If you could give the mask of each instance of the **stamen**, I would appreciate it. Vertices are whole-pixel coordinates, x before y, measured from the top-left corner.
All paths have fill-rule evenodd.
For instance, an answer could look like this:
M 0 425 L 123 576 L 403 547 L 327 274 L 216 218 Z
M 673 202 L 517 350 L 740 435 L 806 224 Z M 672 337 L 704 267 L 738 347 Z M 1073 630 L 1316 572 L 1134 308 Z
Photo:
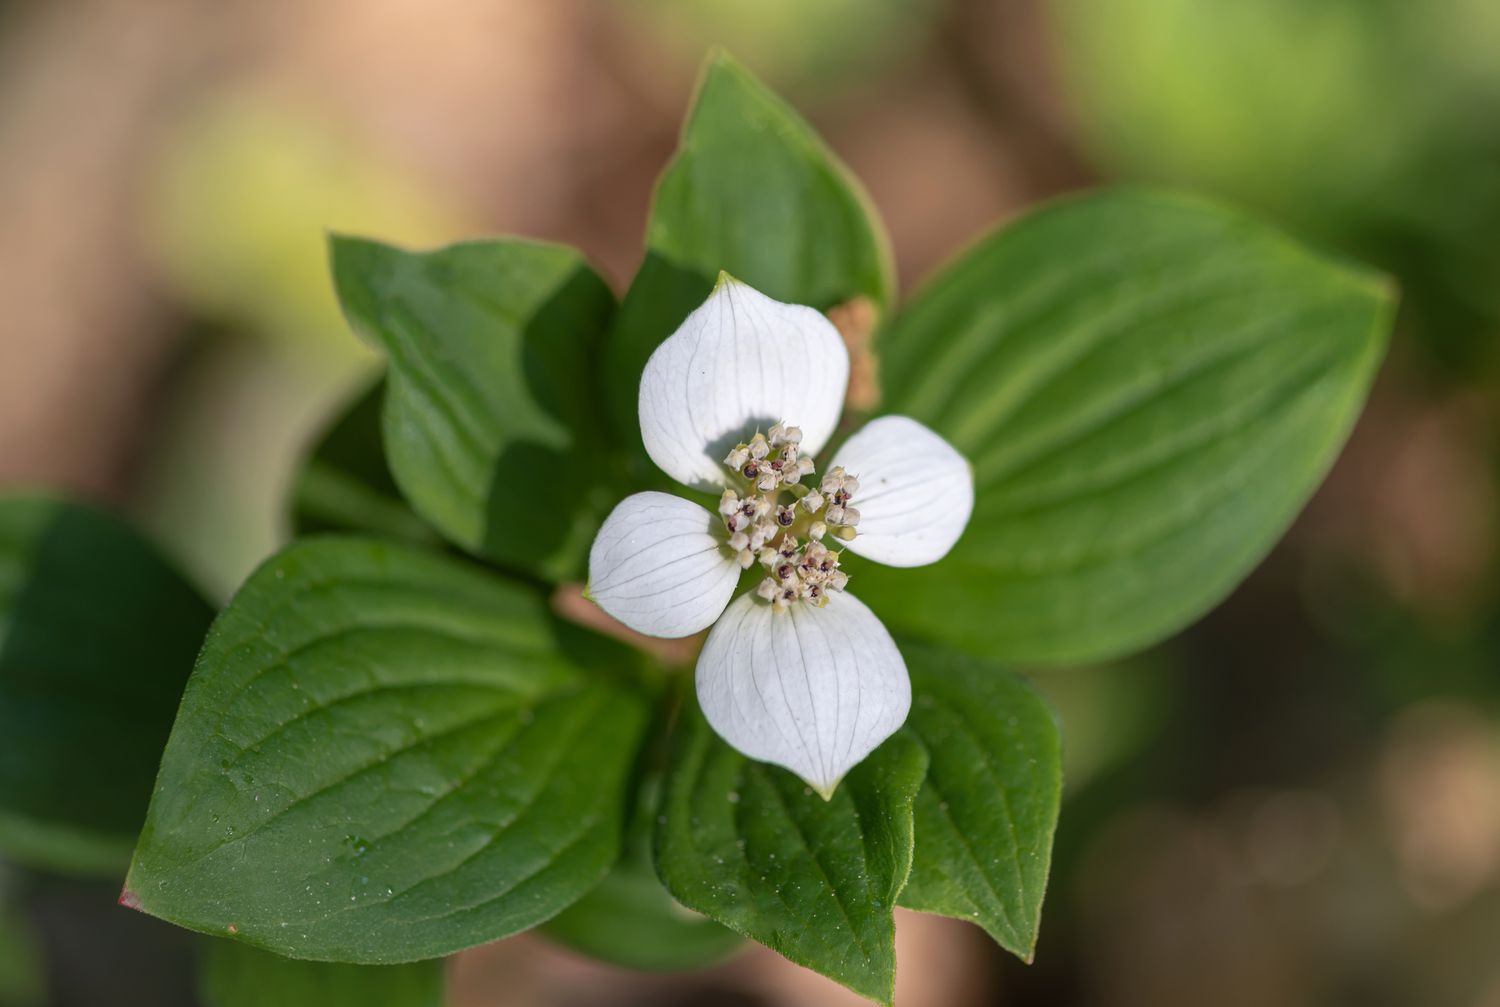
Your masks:
M 857 478 L 837 467 L 811 489 L 799 483 L 815 471 L 812 459 L 800 456 L 801 429 L 778 422 L 766 434 L 758 433 L 729 451 L 723 462 L 740 480 L 738 487 L 724 490 L 718 508 L 728 533 L 726 544 L 740 566 L 747 569 L 758 562 L 767 573 L 754 593 L 781 612 L 799 601 L 817 607 L 826 606 L 830 593 L 844 590 L 849 576 L 839 569 L 840 554 L 823 543 L 830 533 L 840 542 L 854 539 L 860 512 L 850 503 L 859 486 Z

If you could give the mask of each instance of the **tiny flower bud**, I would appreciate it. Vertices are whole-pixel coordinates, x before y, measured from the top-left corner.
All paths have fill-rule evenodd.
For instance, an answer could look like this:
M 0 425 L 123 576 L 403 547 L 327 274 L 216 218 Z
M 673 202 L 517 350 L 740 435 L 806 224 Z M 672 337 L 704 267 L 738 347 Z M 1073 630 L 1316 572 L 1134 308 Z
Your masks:
M 763 435 L 757 433 L 749 445 L 749 454 L 752 459 L 758 461 L 764 459 L 769 453 L 769 447 Z
M 724 463 L 731 468 L 738 469 L 742 467 L 749 459 L 749 453 L 748 449 L 745 445 L 741 444 L 731 450 L 724 460 Z
M 809 530 L 809 537 L 815 541 L 820 541 L 824 538 L 828 531 L 827 525 L 821 521 L 813 523 Z
M 809 512 L 816 512 L 823 506 L 825 501 L 822 495 L 816 491 L 813 491 L 804 496 L 801 501 L 802 506 Z
M 844 523 L 845 513 L 845 507 L 835 504 L 828 508 L 826 515 L 826 521 L 832 525 L 839 525 Z
M 827 583 L 829 588 L 833 590 L 840 591 L 844 590 L 849 578 L 847 574 L 841 571 L 837 570 L 831 574 Z
M 740 551 L 737 557 L 737 562 L 742 569 L 748 569 L 755 563 L 755 556 L 747 549 Z
M 776 595 L 778 590 L 778 586 L 775 581 L 768 578 L 763 580 L 758 586 L 756 590 L 757 595 L 763 599 L 769 601 L 773 599 Z
M 750 537 L 746 535 L 743 531 L 739 531 L 730 536 L 728 543 L 730 548 L 738 552 L 745 550 L 750 546 Z
M 854 527 L 859 524 L 860 516 L 860 512 L 855 508 L 851 506 L 847 506 L 843 508 L 843 523 L 850 527 Z
M 846 476 L 843 481 L 843 490 L 851 496 L 857 492 L 860 486 L 858 479 L 852 476 Z
M 850 541 L 857 537 L 857 531 L 852 527 L 846 527 L 835 528 L 834 532 L 835 536 L 844 541 Z

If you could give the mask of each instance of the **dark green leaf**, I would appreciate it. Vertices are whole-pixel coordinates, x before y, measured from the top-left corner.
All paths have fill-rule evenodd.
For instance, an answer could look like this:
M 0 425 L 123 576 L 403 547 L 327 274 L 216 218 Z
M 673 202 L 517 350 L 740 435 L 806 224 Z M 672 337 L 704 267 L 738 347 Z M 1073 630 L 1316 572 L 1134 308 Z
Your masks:
M 289 959 L 233 941 L 217 940 L 206 943 L 200 960 L 199 993 L 206 1007 L 444 1007 L 443 962 L 436 960 L 390 966 L 336 964 Z
M 138 534 L 114 518 L 82 506 L 44 498 L 25 497 L 0 500 L 0 852 L 16 861 L 67 872 L 114 874 L 127 862 L 132 839 L 143 819 L 153 779 L 187 676 L 213 614 L 207 602 Z
M 659 777 L 638 790 L 638 810 L 630 828 L 625 853 L 605 880 L 541 929 L 548 937 L 581 953 L 628 968 L 656 971 L 682 971 L 701 968 L 719 961 L 743 945 L 742 936 L 681 905 L 666 892 L 653 867 L 651 849 L 660 785 Z
M 615 301 L 603 281 L 570 249 L 509 239 L 467 243 L 418 254 L 358 238 L 334 237 L 331 247 L 335 284 L 349 323 L 389 355 L 383 418 L 385 452 L 393 478 L 414 510 L 452 541 L 477 554 L 556 580 L 576 571 L 612 494 L 601 488 L 605 474 L 598 455 L 602 439 L 596 392 L 589 381 Z
M 602 878 L 618 855 L 628 777 L 646 718 L 645 703 L 607 674 L 632 669 L 632 652 L 551 619 L 541 595 L 452 559 L 395 545 L 356 539 L 313 539 L 294 545 L 260 567 L 214 624 L 184 696 L 122 901 L 181 925 L 303 958 L 387 964 L 431 957 L 528 929 L 572 903 Z
M 903 645 L 914 693 L 908 728 L 920 738 L 930 757 L 927 776 L 916 802 L 916 848 L 911 874 L 899 900 L 902 906 L 968 920 L 982 926 L 1000 945 L 1029 961 L 1034 948 L 1048 873 L 1061 793 L 1061 742 L 1055 720 L 1042 698 L 1019 679 L 985 662 L 923 647 Z
M 929 284 L 879 343 L 886 411 L 914 416 L 945 435 L 974 465 L 978 499 L 967 533 L 944 562 L 914 571 L 861 565 L 855 573 L 859 593 L 891 626 L 1009 661 L 1064 662 L 1101 659 L 1147 646 L 1178 630 L 1221 599 L 1264 556 L 1321 480 L 1358 415 L 1386 344 L 1392 294 L 1378 277 L 1333 263 L 1242 216 L 1184 196 L 1125 190 L 1102 192 L 1048 206 L 987 239 Z
M 421 544 L 435 544 L 436 534 L 408 507 L 387 467 L 382 440 L 381 415 L 386 382 L 382 378 L 367 388 L 342 409 L 332 424 L 323 432 L 295 480 L 292 497 L 292 525 L 296 535 L 346 531 L 370 533 Z
M 904 732 L 898 733 L 850 773 L 827 802 L 788 771 L 744 758 L 715 736 L 693 703 L 685 712 L 656 835 L 657 870 L 670 892 L 681 902 L 873 1000 L 888 1004 L 893 996 L 895 968 L 893 906 L 911 867 L 913 803 L 927 764 L 921 744 Z
M 810 128 L 796 113 L 726 55 L 718 54 L 707 64 L 676 155 L 658 184 L 646 237 L 646 258 L 619 311 L 606 355 L 611 416 L 620 431 L 638 431 L 637 397 L 640 374 L 649 355 L 709 293 L 721 269 L 777 300 L 825 308 L 862 296 L 883 307 L 891 300 L 893 281 L 885 235 L 859 185 Z

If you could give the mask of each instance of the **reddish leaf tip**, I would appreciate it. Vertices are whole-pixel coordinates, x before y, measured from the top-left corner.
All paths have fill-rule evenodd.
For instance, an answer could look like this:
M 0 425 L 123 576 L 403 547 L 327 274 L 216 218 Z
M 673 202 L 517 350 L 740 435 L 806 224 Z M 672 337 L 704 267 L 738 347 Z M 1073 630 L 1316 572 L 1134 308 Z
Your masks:
M 118 897 L 117 904 L 126 908 L 139 911 L 141 908 L 139 897 L 133 892 L 128 889 L 123 889 Z

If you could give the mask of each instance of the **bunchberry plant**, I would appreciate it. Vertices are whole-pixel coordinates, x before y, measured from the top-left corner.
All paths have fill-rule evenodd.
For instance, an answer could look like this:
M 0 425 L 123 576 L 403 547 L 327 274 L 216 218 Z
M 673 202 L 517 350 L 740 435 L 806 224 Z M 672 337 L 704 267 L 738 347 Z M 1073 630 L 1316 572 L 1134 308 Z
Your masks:
M 362 964 L 414 963 L 383 974 L 377 986 L 429 997 L 439 974 L 427 960 L 533 928 L 597 957 L 642 968 L 688 968 L 721 958 L 748 936 L 878 1002 L 893 996 L 895 905 L 968 919 L 1023 958 L 1035 947 L 1060 795 L 1059 734 L 1049 709 L 1009 667 L 1109 660 L 1163 640 L 1218 602 L 1271 547 L 1322 478 L 1358 414 L 1386 342 L 1392 298 L 1381 279 L 1319 255 L 1244 216 L 1188 195 L 1106 189 L 1046 205 L 977 242 L 899 308 L 881 226 L 857 186 L 805 123 L 725 56 L 709 62 L 678 151 L 656 189 L 641 268 L 621 301 L 573 249 L 504 237 L 418 253 L 343 235 L 330 242 L 334 285 L 352 327 L 386 354 L 384 378 L 333 425 L 298 475 L 291 509 L 299 537 L 257 569 L 208 627 L 210 608 L 126 528 L 88 509 L 39 497 L 6 501 L 0 519 L 0 852 L 57 869 L 127 873 L 121 903 L 217 938 L 207 959 L 218 984 L 253 974 L 263 990 L 305 988 L 311 974 L 348 989 L 371 988 Z M 689 669 L 625 629 L 657 636 L 707 635 Z M 876 398 L 849 399 L 850 341 L 877 365 Z M 877 319 L 871 340 L 834 328 L 829 312 Z M 573 619 L 583 587 L 604 615 Z
M 974 501 L 969 464 L 938 435 L 910 417 L 882 416 L 845 441 L 819 480 L 813 458 L 836 430 L 848 385 L 849 355 L 835 327 L 815 309 L 779 303 L 722 273 L 711 296 L 652 354 L 641 377 L 640 408 L 643 447 L 661 469 L 686 487 L 721 491 L 716 516 L 697 503 L 653 490 L 632 495 L 613 510 L 598 533 L 589 562 L 591 596 L 609 613 L 641 633 L 665 637 L 687 636 L 714 625 L 697 662 L 697 699 L 708 720 L 725 740 L 745 755 L 790 768 L 827 799 L 845 773 L 906 722 L 911 691 L 900 651 L 876 615 L 845 590 L 850 576 L 841 568 L 841 546 L 870 559 L 902 567 L 932 564 L 946 555 L 965 529 Z M 742 571 L 759 567 L 757 585 L 730 603 Z M 803 426 L 765 418 L 796 414 Z

